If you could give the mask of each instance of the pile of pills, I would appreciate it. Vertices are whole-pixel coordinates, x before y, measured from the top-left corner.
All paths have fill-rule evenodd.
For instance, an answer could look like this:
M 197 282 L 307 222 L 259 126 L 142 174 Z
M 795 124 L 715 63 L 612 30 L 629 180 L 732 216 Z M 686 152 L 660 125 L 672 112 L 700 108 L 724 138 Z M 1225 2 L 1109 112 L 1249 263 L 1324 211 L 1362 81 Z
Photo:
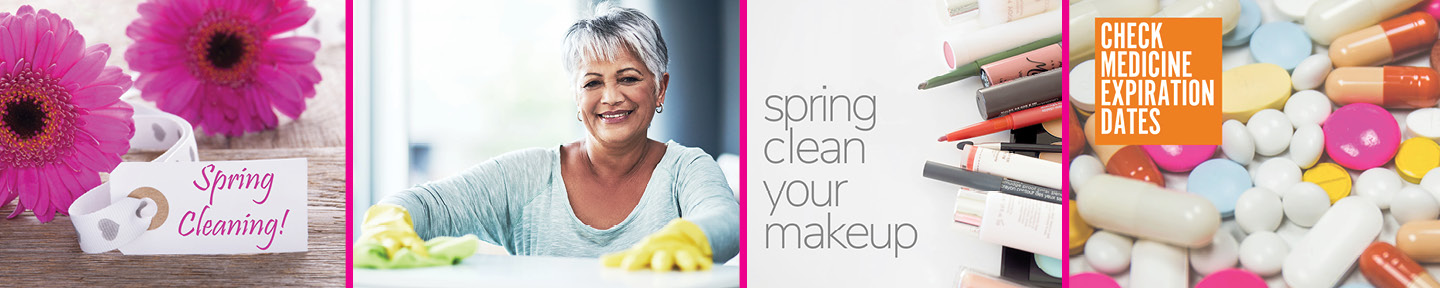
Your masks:
M 1073 155 L 1068 172 L 1073 201 L 1071 235 L 1089 236 L 1081 239 L 1072 236 L 1070 284 L 1080 287 L 1374 287 L 1402 287 L 1436 282 L 1427 269 L 1440 271 L 1440 156 L 1440 75 L 1434 67 L 1438 31 L 1434 13 L 1440 13 L 1440 0 L 1202 0 L 1213 7 L 1240 6 L 1238 13 L 1222 16 L 1237 26 L 1224 36 L 1226 68 L 1222 75 L 1222 140 L 1219 146 L 1094 146 L 1094 124 L 1081 117 L 1091 154 Z M 1075 82 L 1094 78 L 1092 60 L 1072 64 L 1070 98 L 1077 115 L 1088 116 L 1094 108 L 1094 83 Z

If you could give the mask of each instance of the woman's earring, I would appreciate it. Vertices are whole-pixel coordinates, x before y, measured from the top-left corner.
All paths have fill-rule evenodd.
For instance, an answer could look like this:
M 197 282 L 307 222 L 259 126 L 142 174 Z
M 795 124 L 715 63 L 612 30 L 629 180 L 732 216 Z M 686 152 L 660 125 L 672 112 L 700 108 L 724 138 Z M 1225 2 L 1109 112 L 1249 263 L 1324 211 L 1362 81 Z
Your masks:
M 578 122 L 583 122 L 583 120 L 581 118 L 581 112 L 579 111 L 577 111 L 576 118 Z
M 663 104 L 659 104 L 661 105 L 657 105 L 656 109 L 656 113 L 662 113 L 663 111 Z

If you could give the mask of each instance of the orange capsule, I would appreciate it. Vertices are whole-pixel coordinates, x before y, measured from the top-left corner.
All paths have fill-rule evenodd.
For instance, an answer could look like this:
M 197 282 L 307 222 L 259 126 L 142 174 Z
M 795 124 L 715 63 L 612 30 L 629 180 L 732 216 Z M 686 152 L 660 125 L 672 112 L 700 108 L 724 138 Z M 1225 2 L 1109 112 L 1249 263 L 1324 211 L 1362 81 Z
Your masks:
M 1403 224 L 1397 231 L 1396 240 L 1396 247 L 1410 258 L 1419 262 L 1431 263 L 1440 262 L 1440 220 L 1427 220 L 1425 221 L 1414 221 Z
M 1440 98 L 1440 76 L 1435 69 L 1425 67 L 1383 66 L 1385 67 L 1348 67 L 1338 68 L 1329 73 L 1325 85 L 1325 94 L 1333 101 L 1342 106 L 1354 103 L 1369 103 L 1388 108 L 1411 108 L 1434 107 Z
M 1437 35 L 1437 26 L 1435 18 L 1430 14 L 1422 11 L 1399 16 L 1337 38 L 1330 46 L 1330 57 L 1335 67 L 1364 66 L 1374 66 L 1388 63 L 1426 50 L 1435 42 Z
M 1096 117 L 1090 117 L 1085 124 L 1085 141 L 1089 142 L 1091 148 L 1105 167 L 1107 174 L 1153 183 L 1160 187 L 1166 187 L 1164 178 L 1154 161 L 1142 147 L 1137 145 L 1095 145 Z
M 1359 267 L 1361 272 L 1369 282 L 1379 288 L 1420 288 L 1424 287 L 1433 288 L 1440 286 L 1427 270 L 1411 259 L 1391 244 L 1383 242 L 1374 242 L 1363 251 L 1359 261 Z

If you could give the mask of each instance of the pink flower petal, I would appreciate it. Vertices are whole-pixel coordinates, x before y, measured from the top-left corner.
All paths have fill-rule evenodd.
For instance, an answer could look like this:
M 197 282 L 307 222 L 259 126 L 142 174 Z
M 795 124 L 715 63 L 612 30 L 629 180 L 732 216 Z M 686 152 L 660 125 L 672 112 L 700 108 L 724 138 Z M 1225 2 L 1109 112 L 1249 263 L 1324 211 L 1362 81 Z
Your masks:
M 257 70 L 257 76 L 265 85 L 272 94 L 268 95 L 272 102 L 278 110 L 292 118 L 298 118 L 301 113 L 305 110 L 305 104 L 298 85 L 291 77 L 272 68 Z
M 75 62 L 79 60 L 82 55 L 81 53 L 83 50 L 85 42 L 84 37 L 78 34 L 73 34 L 63 45 L 56 56 L 55 65 L 56 63 L 58 70 L 55 72 L 62 75 L 74 66 Z
M 263 95 L 260 95 L 260 92 L 253 89 L 249 89 L 245 93 L 249 94 L 245 97 L 256 100 L 251 101 L 253 111 L 259 116 L 261 121 L 267 129 L 278 126 L 278 119 L 275 114 L 272 107 L 268 101 L 263 101 L 258 99 L 265 99 Z
M 166 111 L 179 111 L 192 100 L 200 84 L 198 81 L 180 81 L 177 85 L 170 87 L 161 100 L 157 102 L 159 109 Z
M 315 54 L 320 47 L 320 43 L 318 39 L 307 37 L 289 37 L 287 38 L 275 39 L 265 44 L 263 50 L 269 58 L 279 62 L 300 64 L 312 62 L 315 58 Z
M 9 27 L 0 27 L 0 59 L 6 60 L 19 59 L 18 51 L 16 47 L 16 41 L 12 35 L 12 29 Z
M 53 43 L 54 33 L 51 31 L 45 31 L 40 37 L 37 44 L 37 49 L 33 57 L 35 60 L 35 64 L 39 67 L 49 67 L 52 63 L 53 49 L 56 49 L 51 46 L 57 43 Z
M 93 144 L 88 144 L 78 143 L 73 146 L 71 164 L 80 164 L 75 166 L 83 167 L 83 169 L 91 171 L 109 171 L 113 170 L 114 165 L 119 165 L 118 156 L 114 156 L 118 159 L 112 165 L 110 160 Z
M 40 189 L 38 184 L 43 180 L 38 177 L 33 169 L 26 168 L 22 168 L 17 170 L 20 174 L 17 183 L 19 186 L 18 191 L 20 195 L 20 203 L 25 205 L 27 207 L 36 207 L 39 199 Z
M 302 26 L 312 18 L 316 11 L 310 7 L 303 7 L 300 9 L 288 11 L 276 18 L 270 20 L 270 29 L 266 31 L 268 35 L 273 35 L 293 30 Z
M 26 210 L 26 206 L 23 205 L 23 202 L 17 202 L 15 210 L 13 210 L 13 212 L 7 216 L 8 219 L 12 219 L 16 217 Z
M 17 187 L 15 182 L 16 174 L 18 174 L 14 169 L 6 170 L 0 169 L 0 206 L 10 203 L 13 200 L 18 196 Z
M 36 27 L 33 14 L 24 14 L 20 20 L 20 26 L 21 30 L 18 44 L 20 45 L 21 57 L 25 59 L 34 59 L 33 56 L 35 48 L 33 44 L 36 39 Z
M 94 80 L 99 74 L 104 66 L 106 57 L 108 59 L 108 54 L 101 52 L 95 52 L 87 55 L 83 58 L 69 71 L 61 79 L 62 85 L 71 86 L 64 83 L 87 83 Z
M 123 90 L 129 90 L 133 83 L 130 77 L 123 72 L 120 68 L 113 66 L 106 66 L 96 80 L 92 82 L 89 86 L 95 86 L 112 85 L 120 87 Z
M 190 76 L 189 72 L 183 67 L 173 67 L 173 68 L 158 72 L 142 73 L 141 78 L 138 84 L 142 92 L 142 98 L 148 100 L 159 102 L 166 94 L 168 90 L 181 83 L 186 82 L 196 82 L 197 80 Z M 173 113 L 175 111 L 168 111 Z
M 119 97 L 124 91 L 120 86 L 112 85 L 104 85 L 102 86 L 91 86 L 72 93 L 71 103 L 85 109 L 93 109 L 107 106 L 115 102 L 119 101 Z
M 142 41 L 128 47 L 125 53 L 125 59 L 130 65 L 130 69 L 140 72 L 153 72 L 167 69 L 178 66 L 184 65 L 186 56 L 179 46 L 148 41 Z
M 64 185 L 64 180 L 59 179 L 68 176 L 60 173 L 50 165 L 46 165 L 46 175 L 51 178 L 51 181 L 46 181 L 50 187 L 51 194 L 49 195 L 50 199 L 50 203 L 54 209 L 49 213 L 52 218 L 54 213 L 64 213 L 74 201 L 74 196 L 76 192 L 70 189 Z
M 61 191 L 53 191 L 51 181 L 44 181 L 38 178 L 36 179 L 38 192 L 35 194 L 36 198 L 33 203 L 32 210 L 41 223 L 47 223 L 54 218 L 53 206 L 50 200 L 52 198 L 52 193 L 63 192 Z M 37 171 L 37 175 L 42 174 Z M 22 201 L 24 200 L 22 196 Z
M 79 117 L 86 125 L 82 128 L 98 141 L 117 141 L 124 140 L 128 145 L 128 139 L 135 134 L 133 124 L 122 120 L 107 117 L 103 117 L 92 115 L 84 115 Z M 124 153 L 127 151 L 102 151 L 100 152 L 107 152 L 111 154 Z

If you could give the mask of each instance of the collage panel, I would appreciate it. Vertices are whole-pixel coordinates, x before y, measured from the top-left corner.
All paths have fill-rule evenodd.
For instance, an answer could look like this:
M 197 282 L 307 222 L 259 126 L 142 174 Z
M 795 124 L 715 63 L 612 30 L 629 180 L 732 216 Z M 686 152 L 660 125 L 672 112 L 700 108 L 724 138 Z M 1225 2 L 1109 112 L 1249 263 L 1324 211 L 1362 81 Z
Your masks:
M 738 1 L 391 1 L 367 2 L 368 26 L 354 31 L 371 37 L 361 49 L 367 60 L 355 81 L 370 84 L 355 93 L 353 200 L 350 205 L 352 285 L 373 287 L 455 286 L 536 287 L 732 287 L 742 285 L 739 234 L 742 226 L 739 197 L 740 170 Z
M 1077 287 L 1422 287 L 1435 285 L 1434 233 L 1440 208 L 1431 172 L 1440 162 L 1440 151 L 1429 128 L 1439 95 L 1432 52 L 1437 34 L 1433 1 L 1275 0 L 1180 0 L 1176 1 L 1086 1 L 1070 4 L 1071 60 L 1069 100 L 1085 138 L 1086 152 L 1073 156 L 1066 170 L 1073 195 L 1068 286 Z M 1197 29 L 1187 25 L 1195 21 L 1210 21 Z M 1192 46 L 1193 42 L 1219 43 L 1205 47 Z M 1178 129 L 1183 136 L 1164 136 Z
M 162 286 L 241 285 L 268 286 L 342 286 L 346 280 L 347 85 L 348 63 L 347 2 L 334 0 L 252 1 L 227 0 L 205 1 L 119 0 L 115 1 L 0 1 L 0 162 L 0 207 L 8 216 L 0 222 L 0 286 Z

